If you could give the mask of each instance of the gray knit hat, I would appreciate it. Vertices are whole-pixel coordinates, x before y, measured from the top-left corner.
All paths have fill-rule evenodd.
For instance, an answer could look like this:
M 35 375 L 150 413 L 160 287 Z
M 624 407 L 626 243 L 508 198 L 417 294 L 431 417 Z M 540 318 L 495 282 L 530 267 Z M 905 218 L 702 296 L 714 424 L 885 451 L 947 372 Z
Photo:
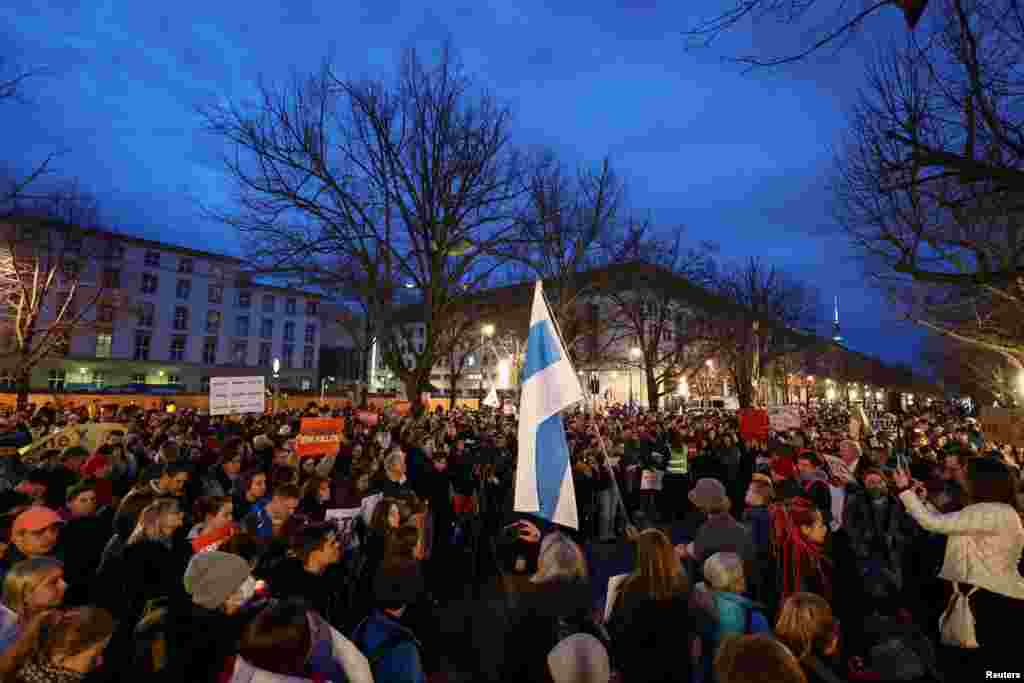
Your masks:
M 589 634 L 577 633 L 562 640 L 552 649 L 547 658 L 549 672 L 555 683 L 609 683 L 611 672 L 609 657 L 606 648 L 598 639 Z
M 194 603 L 211 610 L 221 607 L 227 600 L 243 583 L 250 575 L 250 565 L 239 556 L 219 551 L 210 551 L 197 554 L 190 561 L 184 576 L 185 589 L 191 596 Z

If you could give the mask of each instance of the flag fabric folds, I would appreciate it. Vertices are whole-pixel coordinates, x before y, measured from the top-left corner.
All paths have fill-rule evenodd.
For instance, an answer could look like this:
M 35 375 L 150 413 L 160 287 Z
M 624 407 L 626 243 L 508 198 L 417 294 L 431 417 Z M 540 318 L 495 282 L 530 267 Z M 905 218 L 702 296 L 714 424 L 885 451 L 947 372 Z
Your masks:
M 522 371 L 518 434 L 518 454 L 514 498 L 514 511 L 534 514 L 562 526 L 578 529 L 578 516 L 569 455 L 561 412 L 584 399 L 583 391 L 543 296 L 542 283 L 538 281 L 535 288 L 525 362 Z

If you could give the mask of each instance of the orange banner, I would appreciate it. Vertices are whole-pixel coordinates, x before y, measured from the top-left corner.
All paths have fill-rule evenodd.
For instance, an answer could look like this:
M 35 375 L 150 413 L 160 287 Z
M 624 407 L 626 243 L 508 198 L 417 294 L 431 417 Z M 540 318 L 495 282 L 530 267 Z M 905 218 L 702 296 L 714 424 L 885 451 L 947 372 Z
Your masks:
M 302 418 L 299 433 L 296 439 L 295 452 L 300 457 L 317 457 L 337 455 L 343 438 L 344 418 Z

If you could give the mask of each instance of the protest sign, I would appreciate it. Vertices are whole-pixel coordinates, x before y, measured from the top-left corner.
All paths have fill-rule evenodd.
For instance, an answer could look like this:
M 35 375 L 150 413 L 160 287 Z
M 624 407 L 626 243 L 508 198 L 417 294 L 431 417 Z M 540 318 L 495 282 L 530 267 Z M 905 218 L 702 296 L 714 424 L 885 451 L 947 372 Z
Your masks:
M 211 416 L 261 413 L 265 412 L 265 378 L 261 376 L 249 377 L 210 377 L 209 412 Z
M 361 410 L 356 413 L 356 417 L 359 422 L 372 427 L 377 425 L 379 420 L 379 416 L 373 412 L 365 410 Z
M 664 472 L 659 470 L 645 470 L 642 471 L 640 487 L 642 491 L 661 491 L 663 487 Z
M 766 410 L 749 408 L 739 411 L 739 426 L 741 438 L 745 441 L 764 441 L 768 439 L 770 428 L 769 416 Z
M 325 511 L 325 521 L 334 524 L 337 530 L 339 542 L 342 547 L 348 550 L 359 546 L 359 538 L 355 531 L 355 525 L 361 514 L 361 508 L 338 509 L 329 509 Z
M 344 423 L 344 418 L 302 418 L 299 433 L 296 438 L 295 451 L 299 457 L 311 457 L 336 456 L 341 446 Z
M 769 421 L 771 429 L 778 432 L 799 429 L 802 425 L 802 420 L 798 406 L 780 406 L 772 408 L 769 412 Z

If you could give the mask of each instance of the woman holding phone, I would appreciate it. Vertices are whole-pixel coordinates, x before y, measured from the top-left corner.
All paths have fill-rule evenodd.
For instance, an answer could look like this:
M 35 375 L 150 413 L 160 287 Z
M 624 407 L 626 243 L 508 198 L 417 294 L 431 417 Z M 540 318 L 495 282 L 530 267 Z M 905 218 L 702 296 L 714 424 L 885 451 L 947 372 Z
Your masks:
M 940 578 L 960 584 L 962 593 L 970 594 L 969 603 L 974 616 L 978 649 L 957 649 L 956 656 L 965 673 L 1017 670 L 997 667 L 1013 655 L 1019 635 L 1007 625 L 1015 623 L 1024 612 L 1024 580 L 1019 567 L 1024 546 L 1024 526 L 1015 507 L 1014 480 L 1005 464 L 994 458 L 972 458 L 968 463 L 966 477 L 970 504 L 958 512 L 939 514 L 930 511 L 922 501 L 925 495 L 921 483 L 913 481 L 906 466 L 897 467 L 894 479 L 900 499 L 909 514 L 927 531 L 948 536 Z

